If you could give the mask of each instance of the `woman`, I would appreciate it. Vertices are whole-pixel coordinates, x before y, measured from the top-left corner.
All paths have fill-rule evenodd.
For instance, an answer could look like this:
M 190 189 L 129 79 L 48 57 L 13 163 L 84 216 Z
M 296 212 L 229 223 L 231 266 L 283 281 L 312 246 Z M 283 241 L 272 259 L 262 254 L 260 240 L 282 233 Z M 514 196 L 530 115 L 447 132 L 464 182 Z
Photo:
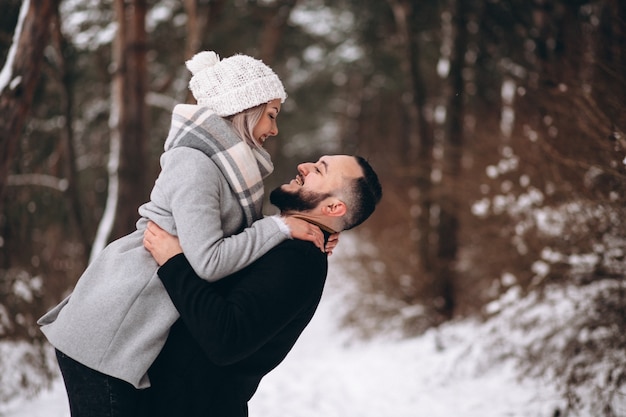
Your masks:
M 323 250 L 323 235 L 318 228 L 296 218 L 262 217 L 263 179 L 273 171 L 270 155 L 262 148 L 265 139 L 278 133 L 276 120 L 286 96 L 282 83 L 273 71 L 260 61 L 246 55 L 238 55 L 222 60 L 213 52 L 206 51 L 196 55 L 186 64 L 192 73 L 190 87 L 198 105 L 179 104 L 174 108 L 171 127 L 161 159 L 162 170 L 151 193 L 150 201 L 139 208 L 140 217 L 136 231 L 111 243 L 89 266 L 79 280 L 72 294 L 39 320 L 44 334 L 55 348 L 68 393 L 72 416 L 135 416 L 140 388 L 149 386 L 147 371 L 164 344 L 170 327 L 179 317 L 156 273 L 158 265 L 142 245 L 143 233 L 149 219 L 177 237 L 195 271 L 206 280 L 214 281 L 241 269 L 260 257 L 283 240 L 293 237 L 312 241 Z

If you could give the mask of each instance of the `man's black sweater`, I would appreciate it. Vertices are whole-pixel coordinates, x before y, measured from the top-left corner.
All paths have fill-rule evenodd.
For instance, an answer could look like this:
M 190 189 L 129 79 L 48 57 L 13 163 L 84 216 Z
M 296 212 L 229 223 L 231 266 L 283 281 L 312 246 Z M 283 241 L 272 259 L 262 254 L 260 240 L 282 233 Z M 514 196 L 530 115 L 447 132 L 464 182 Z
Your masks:
M 289 240 L 280 244 L 246 269 L 214 283 L 209 283 L 198 278 L 182 253 L 171 259 L 159 269 L 159 275 L 181 317 L 171 330 L 164 348 L 149 372 L 152 387 L 145 392 L 146 416 L 173 416 L 234 417 L 247 416 L 247 403 L 256 390 L 261 379 L 284 359 L 310 321 L 319 303 L 327 273 L 327 256 L 311 243 L 298 240 Z

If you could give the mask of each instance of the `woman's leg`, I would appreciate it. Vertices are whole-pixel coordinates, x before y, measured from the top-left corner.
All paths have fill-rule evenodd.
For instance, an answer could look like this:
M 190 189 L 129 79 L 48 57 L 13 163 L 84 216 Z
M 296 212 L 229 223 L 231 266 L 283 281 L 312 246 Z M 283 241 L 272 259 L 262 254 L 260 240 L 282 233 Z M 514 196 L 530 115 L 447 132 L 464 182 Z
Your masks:
M 57 358 L 65 384 L 69 401 L 71 417 L 135 417 L 138 412 L 140 390 L 138 390 L 126 382 L 91 369 L 77 362 L 56 349 Z

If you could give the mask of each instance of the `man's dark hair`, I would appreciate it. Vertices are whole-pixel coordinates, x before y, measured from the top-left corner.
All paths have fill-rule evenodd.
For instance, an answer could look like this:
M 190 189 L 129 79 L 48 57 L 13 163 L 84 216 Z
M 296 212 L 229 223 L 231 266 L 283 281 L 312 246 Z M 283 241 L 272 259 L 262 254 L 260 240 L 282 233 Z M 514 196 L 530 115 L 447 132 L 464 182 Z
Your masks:
M 359 155 L 354 157 L 362 170 L 363 176 L 356 179 L 351 179 L 351 183 L 343 193 L 343 199 L 348 207 L 348 211 L 344 217 L 343 222 L 343 230 L 347 230 L 356 227 L 365 221 L 374 211 L 376 206 L 382 198 L 382 188 L 377 175 L 367 160 Z

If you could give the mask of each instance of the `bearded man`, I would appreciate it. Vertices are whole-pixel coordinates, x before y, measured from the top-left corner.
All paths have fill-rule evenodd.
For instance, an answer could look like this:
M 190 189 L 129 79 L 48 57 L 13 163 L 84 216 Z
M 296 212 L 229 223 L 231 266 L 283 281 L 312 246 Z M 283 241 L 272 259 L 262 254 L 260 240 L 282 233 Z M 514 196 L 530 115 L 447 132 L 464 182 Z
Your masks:
M 149 371 L 151 387 L 144 391 L 143 412 L 145 416 L 226 417 L 244 417 L 248 415 L 248 402 L 256 390 L 262 378 L 283 360 L 313 316 L 321 297 L 327 273 L 327 256 L 308 241 L 289 240 L 280 244 L 247 268 L 215 283 L 208 283 L 197 276 L 186 259 L 176 237 L 151 224 L 145 232 L 144 244 L 161 267 L 158 274 L 181 317 L 172 327 L 165 346 Z M 383 193 L 377 175 L 366 160 L 359 156 L 332 155 L 321 157 L 317 162 L 299 164 L 297 177 L 270 193 L 270 201 L 284 214 L 295 215 L 320 227 L 327 238 L 332 234 L 356 227 L 372 214 Z

